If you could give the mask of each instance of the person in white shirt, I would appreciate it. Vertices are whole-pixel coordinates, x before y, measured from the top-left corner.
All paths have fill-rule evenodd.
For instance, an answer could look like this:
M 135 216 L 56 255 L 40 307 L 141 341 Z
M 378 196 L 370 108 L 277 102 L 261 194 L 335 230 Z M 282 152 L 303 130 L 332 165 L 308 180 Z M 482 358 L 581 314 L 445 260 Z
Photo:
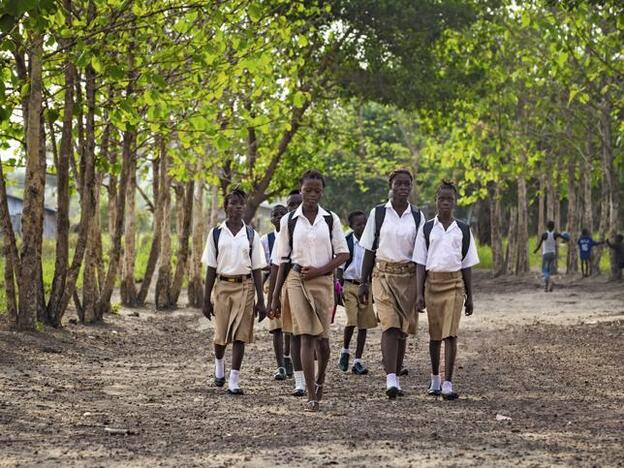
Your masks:
M 290 336 L 284 336 L 282 328 L 282 322 L 280 318 L 275 317 L 269 319 L 269 332 L 271 333 L 273 341 L 273 347 L 278 367 L 273 376 L 274 379 L 280 381 L 286 380 L 287 377 L 292 376 L 293 370 L 289 355 L 290 355 Z M 271 211 L 271 222 L 274 226 L 275 230 L 263 236 L 261 240 L 264 250 L 266 259 L 269 269 L 280 264 L 277 260 L 273 261 L 274 256 L 271 254 L 276 250 L 276 242 L 280 227 L 280 220 L 288 211 L 284 205 L 278 204 L 273 207 Z M 270 277 L 270 273 L 265 279 Z M 270 287 L 270 283 L 266 286 Z M 285 359 L 288 355 L 288 360 Z M 288 367 L 287 363 L 291 364 Z
M 422 231 L 418 235 L 414 252 L 414 260 L 417 265 L 417 299 L 416 304 L 419 311 L 426 309 L 429 324 L 430 344 L 430 353 L 432 369 L 431 382 L 428 393 L 436 396 L 442 394 L 443 399 L 452 400 L 457 398 L 458 394 L 453 391 L 452 380 L 457 350 L 457 337 L 462 308 L 465 308 L 465 315 L 470 316 L 473 312 L 473 302 L 471 268 L 479 262 L 476 246 L 468 225 L 452 218 L 458 194 L 456 187 L 451 182 L 443 182 L 438 189 L 436 198 L 437 216 L 425 224 Z M 445 344 L 445 379 L 442 383 L 439 370 L 441 345 L 443 340 Z
M 386 394 L 391 400 L 404 394 L 401 388 L 398 375 L 401 371 L 405 352 L 407 334 L 416 334 L 417 320 L 417 313 L 415 309 L 416 289 L 416 266 L 412 261 L 415 239 L 425 220 L 421 212 L 407 201 L 412 189 L 413 178 L 410 172 L 404 169 L 392 171 L 389 177 L 391 199 L 384 205 L 380 205 L 371 210 L 365 229 L 360 240 L 360 245 L 366 249 L 358 294 L 361 303 L 367 304 L 370 299 L 369 282 L 372 275 L 372 294 L 374 298 L 377 313 L 382 329 L 381 347 L 384 367 L 386 374 Z
M 362 357 L 367 335 L 367 329 L 374 328 L 378 325 L 371 300 L 368 304 L 360 303 L 357 296 L 365 250 L 359 243 L 367 221 L 367 215 L 362 211 L 355 211 L 349 214 L 349 225 L 353 231 L 346 236 L 350 256 L 346 263 L 338 269 L 337 276 L 343 287 L 343 299 L 347 322 L 344 330 L 343 345 L 338 365 L 343 372 L 348 371 L 350 354 L 349 347 L 356 326 L 358 329 L 357 344 L 354 363 L 351 372 L 360 376 L 368 374 L 368 369 L 363 365 Z
M 319 204 L 325 185 L 324 179 L 318 171 L 305 171 L 300 180 L 300 189 L 303 201 L 297 210 L 282 218 L 278 241 L 278 254 L 281 262 L 273 295 L 270 315 L 280 316 L 281 307 L 280 298 L 282 288 L 285 282 L 291 309 L 294 335 L 301 336 L 301 357 L 307 390 L 308 401 L 305 407 L 305 411 L 318 411 L 330 352 L 328 336 L 334 300 L 333 272 L 340 265 L 346 261 L 349 256 L 345 237 L 338 216 L 323 209 Z M 318 359 L 318 369 L 315 377 L 315 354 Z M 288 274 L 285 272 L 290 265 Z
M 225 196 L 224 206 L 227 219 L 218 226 L 210 230 L 202 258 L 202 262 L 207 266 L 203 313 L 210 321 L 214 317 L 215 386 L 222 387 L 225 383 L 224 353 L 228 344 L 233 344 L 231 368 L 227 392 L 235 396 L 244 394 L 239 384 L 239 375 L 245 348 L 245 344 L 253 342 L 253 321 L 256 312 L 260 322 L 266 315 L 262 286 L 262 271 L 266 263 L 259 235 L 249 226 L 244 223 L 242 218 L 246 202 L 246 193 L 237 189 Z M 254 308 L 254 297 L 257 301 Z

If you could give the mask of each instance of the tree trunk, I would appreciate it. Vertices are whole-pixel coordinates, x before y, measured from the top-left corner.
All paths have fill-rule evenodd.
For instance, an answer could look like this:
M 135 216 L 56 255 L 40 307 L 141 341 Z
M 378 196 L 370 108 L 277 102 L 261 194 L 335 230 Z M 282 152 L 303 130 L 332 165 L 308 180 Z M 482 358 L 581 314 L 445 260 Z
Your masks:
M 83 273 L 83 287 L 82 291 L 83 297 L 81 309 L 78 314 L 81 323 L 94 323 L 97 319 L 97 313 L 96 309 L 97 301 L 100 295 L 100 287 L 98 279 L 98 240 L 100 237 L 100 229 L 99 216 L 96 215 L 91 217 L 85 255 Z M 95 207 L 99 206 L 100 191 L 98 182 L 95 192 Z
M 570 239 L 568 243 L 566 263 L 566 273 L 578 273 L 578 251 L 576 242 L 579 236 L 578 223 L 578 210 L 577 203 L 578 197 L 577 193 L 576 172 L 576 162 L 574 158 L 570 158 L 568 165 L 568 200 L 567 223 L 567 230 L 570 235 Z
M 74 105 L 74 83 L 75 69 L 68 56 L 64 66 L 64 98 L 63 121 L 60 146 L 56 167 L 57 177 L 57 225 L 55 259 L 55 269 L 48 306 L 48 319 L 53 324 L 57 322 L 57 317 L 62 314 L 60 310 L 61 301 L 66 284 L 67 272 L 69 261 L 69 232 L 70 228 L 69 213 L 70 206 L 69 175 L 70 160 L 73 156 L 73 137 L 72 133 Z M 66 11 L 72 11 L 71 0 L 64 0 L 63 4 Z M 70 28 L 72 15 L 66 15 L 65 23 Z M 65 39 L 61 44 L 67 45 Z
M 501 198 L 500 187 L 498 184 L 494 184 L 494 188 L 490 187 L 490 197 L 489 201 L 490 205 L 490 224 L 491 236 L 492 258 L 492 270 L 494 276 L 499 276 L 504 273 L 505 259 L 504 260 L 501 230 L 502 211 L 501 206 Z
M 539 180 L 538 208 L 538 216 L 537 235 L 540 236 L 545 230 L 545 217 L 544 219 L 545 211 L 546 185 L 546 174 L 541 174 Z
M 159 194 L 161 198 L 160 205 L 162 207 L 161 226 L 161 240 L 159 266 L 155 294 L 155 300 L 156 308 L 160 310 L 172 308 L 172 302 L 170 297 L 171 281 L 171 238 L 170 215 L 170 205 L 171 201 L 170 190 L 171 181 L 168 172 L 168 157 L 165 139 L 161 137 L 160 146 L 160 167 L 159 174 L 160 178 L 159 187 Z
M 120 288 L 121 301 L 124 306 L 133 307 L 137 306 L 137 293 L 135 285 L 135 274 L 134 269 L 135 265 L 136 243 L 136 228 L 135 205 L 136 189 L 137 183 L 136 174 L 137 166 L 136 155 L 132 151 L 129 166 L 129 176 L 126 191 L 125 224 L 123 260 L 123 270 Z
M 210 198 L 210 210 L 209 225 L 209 229 L 217 225 L 218 219 L 219 208 L 218 199 L 218 187 L 216 184 L 211 187 Z
M 555 193 L 553 181 L 553 177 L 552 173 L 547 175 L 546 176 L 546 192 L 547 196 L 546 201 L 546 222 L 550 221 L 554 222 L 555 216 L 555 204 L 559 202 L 555 200 Z M 545 230 L 538 233 L 540 236 Z
M 194 190 L 195 180 L 190 180 L 186 185 L 184 192 L 184 196 L 182 210 L 182 230 L 178 232 L 178 248 L 176 258 L 176 267 L 171 290 L 171 298 L 174 305 L 176 305 L 180 295 L 185 275 L 188 270 L 189 239 L 191 231 L 193 207 Z
M 138 306 L 144 305 L 148 294 L 154 272 L 155 272 L 160 252 L 162 227 L 162 199 L 159 186 L 160 180 L 160 158 L 156 158 L 153 162 L 153 197 L 154 203 L 153 224 L 154 236 L 153 236 L 146 270 L 137 299 Z
M 517 263 L 517 250 L 516 246 L 517 240 L 517 206 L 511 206 L 509 210 L 509 225 L 507 237 L 508 241 L 505 262 L 505 267 L 507 274 L 515 274 L 515 267 Z
M 22 216 L 22 239 L 21 262 L 19 274 L 19 308 L 17 318 L 17 330 L 34 330 L 38 309 L 45 305 L 38 303 L 40 298 L 37 293 L 42 286 L 40 283 L 41 259 L 39 255 L 42 238 L 44 207 L 44 187 L 40 181 L 45 179 L 45 166 L 41 165 L 40 148 L 40 133 L 42 106 L 42 66 L 43 38 L 39 33 L 34 33 L 31 38 L 30 69 L 30 89 L 28 101 L 27 127 L 26 134 L 26 168 L 24 202 Z
M 180 183 L 174 183 L 175 201 L 175 209 L 176 229 L 176 233 L 180 236 L 183 231 L 184 227 L 184 216 L 185 194 L 184 185 Z
M 193 307 L 200 308 L 203 303 L 203 293 L 204 287 L 202 279 L 202 266 L 201 261 L 204 245 L 204 237 L 206 229 L 204 216 L 203 212 L 204 208 L 204 185 L 198 182 L 195 186 L 193 208 L 193 224 L 191 246 L 192 244 L 188 290 L 189 304 Z
M 43 240 L 44 212 L 45 200 L 45 189 L 42 202 L 41 223 L 41 228 L 38 232 L 37 247 L 37 258 L 36 263 L 38 280 L 37 281 L 38 288 L 36 292 L 37 296 L 37 320 L 42 323 L 49 323 L 44 287 L 42 258 Z M 46 139 L 44 114 L 42 110 L 40 117 L 40 141 L 39 150 L 40 166 L 43 170 L 38 173 L 39 185 L 44 188 L 45 187 L 46 167 L 47 163 L 46 154 Z
M 517 232 L 517 242 L 516 240 L 517 256 L 514 274 L 518 275 L 530 271 L 528 255 L 528 213 L 526 178 L 522 174 L 518 179 L 518 191 Z
M 5 179 L 2 164 L 0 160 L 0 225 L 3 247 L 5 292 L 6 296 L 8 317 L 10 326 L 15 328 L 17 321 L 17 315 L 18 311 L 17 306 L 16 284 L 15 280 L 19 277 L 19 256 L 15 236 L 11 222 L 8 205 Z
M 593 131 L 594 127 L 592 121 L 593 114 L 590 117 L 588 124 L 586 159 L 583 165 L 584 170 L 581 170 L 583 191 L 583 216 L 582 227 L 588 229 L 591 234 L 593 234 L 594 227 L 593 214 L 592 191 L 592 180 L 594 153 L 595 153 L 593 137 L 595 136 Z

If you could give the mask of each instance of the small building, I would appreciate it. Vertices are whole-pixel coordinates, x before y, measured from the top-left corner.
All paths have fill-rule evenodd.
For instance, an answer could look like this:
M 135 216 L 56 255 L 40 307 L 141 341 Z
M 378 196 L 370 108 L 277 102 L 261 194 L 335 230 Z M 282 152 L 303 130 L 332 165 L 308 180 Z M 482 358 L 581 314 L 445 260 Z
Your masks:
M 7 194 L 8 207 L 12 225 L 15 235 L 21 237 L 22 233 L 22 215 L 24 202 L 22 198 L 13 195 Z M 44 207 L 43 236 L 45 238 L 55 239 L 57 232 L 57 210 L 48 207 Z

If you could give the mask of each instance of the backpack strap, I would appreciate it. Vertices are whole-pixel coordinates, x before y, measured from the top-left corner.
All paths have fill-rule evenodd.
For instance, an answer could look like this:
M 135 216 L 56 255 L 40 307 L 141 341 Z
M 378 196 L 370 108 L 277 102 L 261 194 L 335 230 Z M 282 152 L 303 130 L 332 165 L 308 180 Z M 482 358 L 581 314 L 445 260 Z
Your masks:
M 253 245 L 253 241 L 255 233 L 255 232 L 252 226 L 250 225 L 245 224 L 245 226 L 247 238 L 249 242 L 249 253 L 250 263 L 252 259 Z
M 218 262 L 219 246 L 219 240 L 221 233 L 221 227 L 217 226 L 217 227 L 213 228 L 212 234 L 214 246 L 215 248 L 215 258 Z
M 348 248 L 350 255 L 346 262 L 345 263 L 344 270 L 342 271 L 346 271 L 349 267 L 353 260 L 354 250 L 354 233 L 352 232 L 346 236 L 346 240 Z
M 421 213 L 419 209 L 414 206 L 410 204 L 411 212 L 414 219 L 416 228 L 416 232 L 418 232 L 418 230 L 421 220 Z
M 471 238 L 469 225 L 459 220 L 455 220 L 462 233 L 462 261 L 464 260 L 468 252 L 470 245 Z M 434 223 L 433 219 L 426 222 L 423 228 L 423 232 L 425 239 L 425 243 L 428 251 L 430 242 L 430 236 Z
M 269 249 L 269 254 L 271 254 L 275 243 L 276 237 L 274 232 L 270 232 L 267 236 L 268 243 Z
M 297 220 L 294 216 L 294 212 L 290 212 L 288 216 L 288 220 L 287 224 L 289 237 L 289 246 L 290 250 L 289 259 L 292 254 L 293 246 L 294 231 L 296 224 Z M 323 216 L 325 221 L 328 225 L 330 242 L 332 250 L 332 257 L 334 253 L 333 244 L 333 224 L 334 222 L 333 215 L 331 212 L 327 215 Z
M 375 207 L 375 232 L 374 239 L 372 247 L 373 251 L 377 250 L 379 243 L 380 231 L 385 218 L 386 213 L 386 209 L 385 204 L 380 204 Z

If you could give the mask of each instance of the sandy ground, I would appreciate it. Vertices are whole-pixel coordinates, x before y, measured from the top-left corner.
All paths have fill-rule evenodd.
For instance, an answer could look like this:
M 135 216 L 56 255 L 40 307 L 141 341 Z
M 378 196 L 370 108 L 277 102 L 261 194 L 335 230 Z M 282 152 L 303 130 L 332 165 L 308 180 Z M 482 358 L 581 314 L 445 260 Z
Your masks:
M 243 397 L 231 397 L 208 383 L 212 380 L 211 328 L 198 310 L 184 309 L 161 314 L 150 309 L 122 310 L 120 315 L 107 317 L 105 325 L 89 327 L 68 323 L 65 329 L 36 334 L 0 333 L 0 466 L 265 466 L 269 465 L 452 466 L 624 466 L 624 378 L 621 370 L 624 359 L 624 285 L 578 279 L 561 285 L 550 295 L 540 291 L 536 276 L 491 280 L 483 273 L 476 275 L 475 316 L 462 320 L 456 387 L 461 399 L 451 402 L 426 397 L 428 370 L 426 319 L 422 316 L 418 337 L 410 340 L 407 363 L 411 373 L 401 381 L 407 397 L 391 402 L 384 395 L 385 378 L 381 367 L 378 329 L 371 333 L 365 358 L 371 372 L 367 377 L 341 373 L 336 367 L 344 318 L 340 313 L 332 333 L 332 360 L 320 413 L 302 413 L 302 401 L 289 395 L 293 383 L 270 380 L 275 367 L 265 323 L 258 327 L 256 344 L 249 346 L 242 374 Z

